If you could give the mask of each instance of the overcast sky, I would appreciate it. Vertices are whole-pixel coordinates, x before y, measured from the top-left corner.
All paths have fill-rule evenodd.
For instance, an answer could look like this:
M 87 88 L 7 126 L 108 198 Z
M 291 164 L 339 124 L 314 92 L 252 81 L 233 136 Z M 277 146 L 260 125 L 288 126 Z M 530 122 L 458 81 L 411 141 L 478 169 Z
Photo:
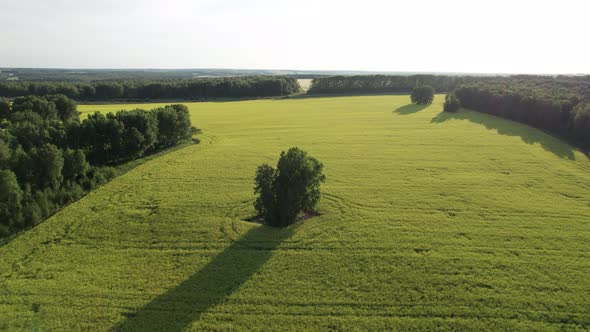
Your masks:
M 471 1 L 441 0 L 402 1 L 386 0 L 191 0 L 0 0 L 0 67 L 121 68 L 218 68 L 417 71 L 521 73 L 590 73 L 590 26 L 588 22 L 589 0 L 532 1 L 516 0 Z

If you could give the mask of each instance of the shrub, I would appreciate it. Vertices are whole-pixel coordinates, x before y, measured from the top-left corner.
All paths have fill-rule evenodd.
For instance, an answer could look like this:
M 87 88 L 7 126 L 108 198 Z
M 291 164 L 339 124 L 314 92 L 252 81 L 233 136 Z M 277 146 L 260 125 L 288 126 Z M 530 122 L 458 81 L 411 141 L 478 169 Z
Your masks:
M 432 103 L 434 96 L 434 88 L 428 85 L 420 85 L 415 87 L 412 91 L 411 95 L 411 99 L 412 103 L 423 105 L 430 104 Z
M 447 94 L 445 97 L 445 101 L 443 111 L 446 112 L 455 112 L 459 110 L 461 106 L 461 104 L 458 98 L 453 94 Z
M 117 176 L 117 172 L 115 168 L 107 166 L 97 167 L 93 169 L 93 173 L 91 176 L 91 182 L 90 187 L 95 188 L 106 183 L 112 179 Z
M 260 217 L 264 219 L 264 222 L 272 226 L 285 227 L 295 222 L 300 213 L 313 213 L 320 198 L 320 184 L 326 180 L 322 172 L 323 164 L 295 146 L 286 152 L 282 152 L 276 169 L 266 164 L 259 166 L 256 173 L 254 193 L 259 195 L 255 202 L 255 207 Z

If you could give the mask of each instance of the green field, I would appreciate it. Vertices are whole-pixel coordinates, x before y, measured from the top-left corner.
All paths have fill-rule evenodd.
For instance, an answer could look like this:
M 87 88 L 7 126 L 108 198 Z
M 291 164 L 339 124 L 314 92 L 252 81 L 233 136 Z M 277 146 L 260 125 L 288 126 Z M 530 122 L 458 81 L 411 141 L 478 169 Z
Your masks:
M 203 130 L 200 142 L 151 160 L 119 177 L 0 248 L 0 330 L 126 330 L 241 329 L 264 330 L 343 329 L 455 330 L 459 329 L 542 330 L 590 329 L 590 162 L 586 156 L 562 142 L 530 127 L 475 112 L 442 113 L 442 96 L 438 95 L 433 106 L 409 106 L 409 96 L 379 96 L 198 103 L 188 103 L 194 124 Z M 327 178 L 319 208 L 322 215 L 285 229 L 273 229 L 244 221 L 253 215 L 253 177 L 257 164 L 275 163 L 281 151 L 297 145 L 324 163 Z M 138 105 L 79 106 L 80 111 L 113 111 Z

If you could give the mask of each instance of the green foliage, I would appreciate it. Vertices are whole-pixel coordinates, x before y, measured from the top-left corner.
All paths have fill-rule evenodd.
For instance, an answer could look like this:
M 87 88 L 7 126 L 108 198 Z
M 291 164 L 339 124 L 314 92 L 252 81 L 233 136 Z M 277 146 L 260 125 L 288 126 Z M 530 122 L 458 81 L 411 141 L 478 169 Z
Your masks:
M 89 187 L 93 189 L 105 184 L 112 179 L 117 176 L 117 172 L 115 168 L 107 166 L 97 167 L 93 168 L 91 173 Z
M 190 116 L 185 106 L 177 104 L 158 108 L 150 111 L 135 109 L 131 111 L 120 111 L 115 114 L 109 112 L 106 116 L 98 112 L 87 116 L 78 127 L 74 125 L 69 128 L 71 137 L 75 145 L 87 151 L 89 159 L 93 164 L 110 164 L 137 158 L 157 148 L 163 148 L 173 146 L 184 140 L 188 139 L 192 136 Z
M 47 119 L 55 118 L 57 115 L 56 105 L 50 101 L 46 98 L 37 96 L 28 96 L 24 97 L 19 97 L 15 98 L 12 102 L 12 112 L 18 112 L 31 111 L 37 114 L 42 118 Z
M 75 101 L 69 98 L 62 94 L 58 95 L 53 95 L 47 96 L 47 100 L 55 104 L 56 110 L 59 117 L 62 121 L 77 120 L 78 116 L 77 107 Z
M 433 87 L 426 85 L 417 85 L 412 91 L 410 96 L 412 103 L 420 105 L 427 105 L 432 103 L 434 96 L 434 92 L 435 92 Z
M 447 94 L 445 97 L 445 102 L 443 107 L 443 111 L 446 112 L 456 112 L 461 108 L 461 104 L 459 100 L 455 95 L 456 94 Z
M 524 123 L 568 138 L 586 148 L 590 148 L 590 136 L 586 133 L 590 132 L 590 123 L 588 115 L 590 108 L 590 102 L 587 101 L 590 96 L 588 86 L 582 83 L 567 86 L 557 85 L 542 85 L 526 80 L 509 85 L 495 83 L 464 85 L 456 89 L 455 93 L 460 100 L 463 107 Z
M 342 76 L 320 77 L 313 79 L 311 86 L 308 91 L 308 94 L 348 94 L 371 93 L 407 93 L 411 92 L 413 88 L 421 84 L 429 85 L 434 87 L 436 91 L 450 91 L 455 88 L 458 84 L 482 80 L 483 78 L 463 76 L 423 75 L 357 75 L 355 76 Z
M 45 144 L 38 148 L 34 148 L 31 152 L 34 166 L 35 167 L 34 172 L 36 179 L 35 183 L 38 188 L 57 188 L 61 184 L 62 178 L 62 172 L 64 161 L 62 150 L 58 149 L 55 145 L 49 144 Z
M 142 79 L 138 80 L 120 80 L 100 81 L 89 83 L 50 82 L 0 82 L 0 96 L 12 97 L 34 95 L 43 96 L 61 94 L 73 99 L 86 100 L 123 100 L 168 99 L 190 99 L 203 98 L 284 96 L 299 92 L 300 88 L 296 79 L 290 77 L 276 76 L 235 76 L 237 77 L 163 80 Z M 60 103 L 64 100 L 54 100 L 56 104 Z M 68 113 L 64 111 L 63 115 L 67 117 Z
M 313 213 L 320 198 L 320 184 L 326 180 L 322 172 L 324 165 L 299 148 L 295 147 L 282 152 L 276 170 L 266 164 L 259 166 L 256 173 L 255 182 L 255 193 L 260 195 L 255 202 L 255 207 L 258 213 L 268 225 L 279 227 L 284 227 L 294 223 L 301 212 Z
M 83 150 L 77 149 L 67 149 L 64 154 L 64 159 L 63 174 L 64 180 L 69 181 L 75 181 L 79 179 L 84 177 L 91 168 L 90 164 L 86 161 L 86 157 Z
M 158 125 L 158 144 L 162 147 L 166 147 L 174 145 L 181 141 L 191 137 L 191 126 L 190 115 L 186 106 L 177 104 L 159 108 L 154 110 L 157 117 Z
M 138 158 L 154 151 L 158 147 L 169 147 L 192 136 L 190 117 L 184 105 L 172 105 L 162 108 L 174 116 L 171 121 L 166 122 L 167 118 L 162 122 L 166 140 L 160 144 L 158 140 L 160 124 L 157 110 L 149 111 L 138 109 L 107 114 L 95 113 L 80 123 L 76 103 L 63 95 L 49 95 L 44 97 L 35 96 L 17 97 L 2 113 L 4 117 L 0 124 L 0 170 L 7 169 L 16 177 L 17 183 L 23 192 L 19 208 L 10 209 L 5 208 L 3 213 L 15 213 L 0 220 L 0 237 L 16 232 L 26 227 L 35 225 L 54 212 L 61 206 L 79 199 L 85 192 L 105 183 L 116 175 L 115 169 L 100 166 L 107 164 L 113 165 Z
M 3 119 L 7 118 L 9 115 L 10 110 L 10 106 L 9 102 L 5 99 L 1 97 L 0 98 L 0 121 Z
M 155 112 L 149 112 L 139 109 L 131 111 L 122 111 L 117 114 L 116 119 L 122 123 L 125 128 L 125 133 L 123 133 L 123 143 L 124 145 L 122 154 L 134 158 L 141 156 L 147 151 L 149 151 L 155 147 L 158 137 L 158 118 Z
M 578 104 L 572 111 L 569 119 L 570 123 L 571 133 L 576 140 L 580 142 L 586 147 L 590 147 L 590 102 L 587 102 Z
M 276 179 L 275 173 L 276 173 L 275 169 L 271 166 L 267 164 L 263 164 L 258 167 L 256 171 L 254 193 L 258 195 L 255 201 L 255 209 L 257 212 L 259 217 L 266 221 L 270 220 L 274 220 L 276 212 L 275 210 L 276 200 L 274 187 Z
M 23 192 L 19 185 L 15 174 L 9 170 L 0 170 L 0 221 L 0 236 L 5 236 L 9 234 L 11 229 L 15 227 L 18 222 L 20 221 L 21 215 Z
M 105 116 L 103 113 L 95 112 L 82 122 L 79 129 L 74 133 L 80 136 L 75 141 L 81 142 L 79 147 L 88 151 L 88 158 L 92 164 L 102 164 L 115 161 L 120 159 L 123 151 L 123 143 L 125 128 L 113 113 L 109 113 Z
M 12 152 L 6 141 L 0 137 L 0 169 L 2 169 L 9 168 L 12 160 Z

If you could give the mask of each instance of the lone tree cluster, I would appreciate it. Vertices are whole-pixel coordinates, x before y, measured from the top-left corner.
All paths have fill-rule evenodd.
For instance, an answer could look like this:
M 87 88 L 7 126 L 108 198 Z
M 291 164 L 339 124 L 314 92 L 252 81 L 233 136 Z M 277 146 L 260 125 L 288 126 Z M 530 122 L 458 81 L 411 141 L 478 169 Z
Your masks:
M 411 101 L 416 104 L 423 105 L 431 104 L 433 100 L 435 91 L 434 88 L 428 85 L 418 85 L 412 90 L 411 95 Z
M 320 198 L 320 184 L 326 180 L 322 172 L 323 164 L 297 147 L 293 147 L 286 152 L 282 152 L 276 169 L 267 164 L 260 165 L 256 171 L 255 184 L 255 192 L 258 196 L 255 202 L 255 208 L 258 214 L 266 224 L 277 227 L 284 227 L 294 223 L 302 213 L 315 213 L 317 204 Z

